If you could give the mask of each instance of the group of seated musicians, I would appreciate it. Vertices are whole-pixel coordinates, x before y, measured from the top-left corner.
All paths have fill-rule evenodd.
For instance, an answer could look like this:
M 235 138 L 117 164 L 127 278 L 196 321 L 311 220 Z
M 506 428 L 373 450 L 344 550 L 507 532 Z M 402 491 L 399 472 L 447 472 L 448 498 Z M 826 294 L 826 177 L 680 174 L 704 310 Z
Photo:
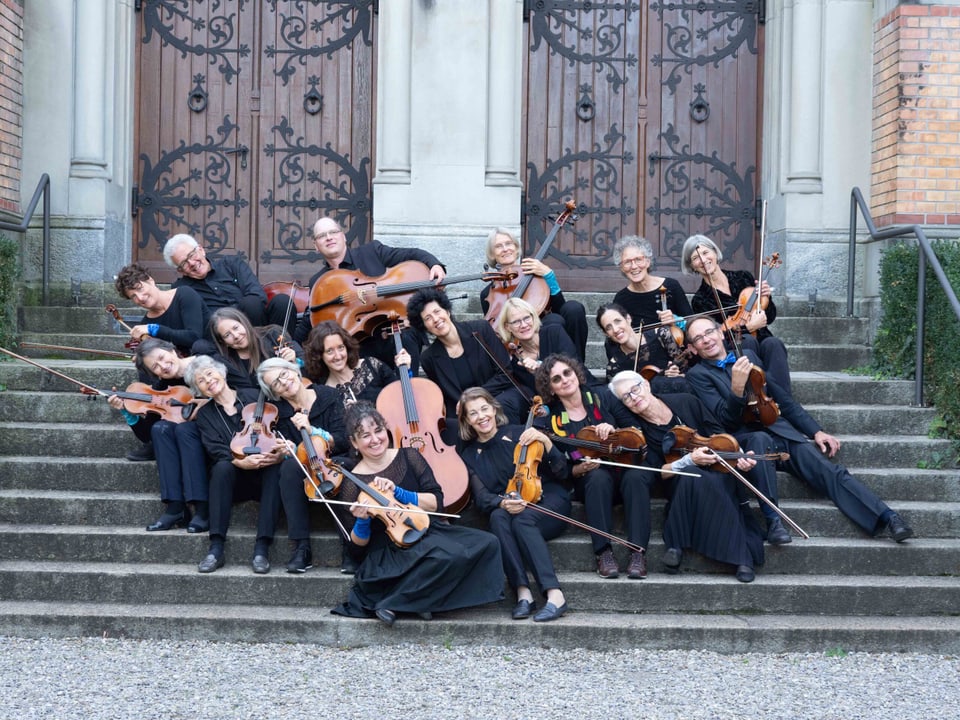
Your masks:
M 583 503 L 599 577 L 646 578 L 653 488 L 666 494 L 663 569 L 677 573 L 687 549 L 732 566 L 739 582 L 751 582 L 764 557 L 763 542 L 781 546 L 793 540 L 777 509 L 777 469 L 788 471 L 831 500 L 870 536 L 886 531 L 898 544 L 914 534 L 904 520 L 842 466 L 829 461 L 840 447 L 791 396 L 785 347 L 767 329 L 775 316 L 769 284 L 756 287 L 764 301 L 742 320 L 742 333 L 725 332 L 723 306 L 755 281 L 749 273 L 720 270 L 721 250 L 708 238 L 693 235 L 682 248 L 683 269 L 704 277 L 692 308 L 676 280 L 650 275 L 653 249 L 642 237 L 623 237 L 613 253 L 628 285 L 595 313 L 609 358 L 604 381 L 584 368 L 584 306 L 563 299 L 554 273 L 539 260 L 518 262 L 519 243 L 502 229 L 491 232 L 487 259 L 546 279 L 558 312 L 545 317 L 521 297 L 508 297 L 493 320 L 454 320 L 442 264 L 428 252 L 390 248 L 377 242 L 350 249 L 336 220 L 321 217 L 313 227 L 314 245 L 324 260 L 310 287 L 330 271 L 349 270 L 374 280 L 401 262 L 422 262 L 428 282 L 409 297 L 401 340 L 371 332 L 358 339 L 335 321 L 306 312 L 296 321 L 251 287 L 251 269 L 238 257 L 211 261 L 189 235 L 170 238 L 163 255 L 182 277 L 168 290 L 160 290 L 145 269 L 135 263 L 119 272 L 116 291 L 147 311 L 143 321 L 132 328 L 138 372 L 158 389 L 185 383 L 203 403 L 185 423 L 123 413 L 138 438 L 153 443 L 165 511 L 146 529 L 209 533 L 209 549 L 197 568 L 207 574 L 223 566 L 232 504 L 250 498 L 260 503 L 251 567 L 259 575 L 270 571 L 269 554 L 281 508 L 286 515 L 291 554 L 286 571 L 301 574 L 314 565 L 310 536 L 310 499 L 328 499 L 297 453 L 298 445 L 319 442 L 329 469 L 342 480 L 338 505 L 327 505 L 343 538 L 341 568 L 356 575 L 350 597 L 333 612 L 394 623 L 398 612 L 420 616 L 499 600 L 504 577 L 516 597 L 512 618 L 552 622 L 568 610 L 546 542 L 565 531 L 573 498 Z M 470 492 L 478 510 L 489 518 L 489 534 L 448 523 L 442 481 L 421 453 L 396 441 L 375 402 L 385 388 L 420 369 L 443 395 L 447 429 L 468 470 Z M 756 373 L 766 368 L 763 357 L 773 365 L 762 387 L 780 408 L 774 419 L 751 413 Z M 738 448 L 732 467 L 708 444 L 683 444 L 680 427 L 702 439 L 727 434 Z M 749 482 L 770 504 L 760 503 L 765 528 L 750 510 Z M 622 503 L 624 539 L 616 536 L 613 510 Z M 533 466 L 537 490 L 519 489 L 521 476 L 529 484 Z M 626 565 L 620 566 L 613 545 L 627 547 Z M 114 395 L 109 404 L 122 411 L 123 402 Z M 343 302 L 367 303 L 363 295 Z

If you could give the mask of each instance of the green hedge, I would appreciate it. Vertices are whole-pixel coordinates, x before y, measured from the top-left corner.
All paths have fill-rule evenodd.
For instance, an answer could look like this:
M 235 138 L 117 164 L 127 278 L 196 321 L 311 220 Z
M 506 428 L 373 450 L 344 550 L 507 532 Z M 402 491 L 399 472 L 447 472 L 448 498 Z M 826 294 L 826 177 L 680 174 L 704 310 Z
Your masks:
M 12 347 L 16 337 L 17 327 L 16 300 L 16 283 L 19 277 L 19 268 L 18 263 L 19 247 L 16 243 L 5 236 L 0 234 L 0 346 L 8 348 Z
M 884 376 L 915 378 L 917 276 L 918 270 L 918 248 L 915 242 L 898 242 L 884 252 L 881 267 L 881 291 L 882 317 L 874 345 L 873 371 Z M 953 464 L 960 459 L 960 340 L 960 324 L 932 270 L 928 266 L 926 285 L 925 347 L 924 358 L 924 398 L 937 408 L 940 419 L 936 425 L 943 434 L 954 441 Z M 953 241 L 933 241 L 933 248 L 955 292 L 960 292 L 960 243 Z

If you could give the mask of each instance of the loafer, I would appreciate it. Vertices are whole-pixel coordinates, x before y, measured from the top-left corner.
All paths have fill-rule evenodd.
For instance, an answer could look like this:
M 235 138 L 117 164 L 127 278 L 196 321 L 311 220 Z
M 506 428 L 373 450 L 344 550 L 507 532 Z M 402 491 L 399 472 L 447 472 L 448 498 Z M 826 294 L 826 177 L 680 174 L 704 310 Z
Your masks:
M 382 622 L 389 627 L 392 627 L 396 620 L 396 616 L 395 612 L 384 608 L 380 608 L 375 611 L 376 617 Z
M 201 573 L 211 573 L 224 566 L 224 557 L 222 553 L 218 554 L 210 551 L 198 565 L 198 571 Z
M 511 614 L 513 620 L 525 619 L 531 616 L 536 609 L 536 605 L 530 600 L 523 599 L 518 601 Z
M 670 574 L 675 574 L 679 571 L 679 567 L 682 561 L 682 550 L 678 548 L 670 548 L 664 553 L 662 561 L 665 567 L 665 571 Z
M 162 514 L 156 521 L 146 527 L 146 530 L 151 532 L 158 531 L 167 531 L 175 527 L 183 527 L 187 524 L 188 518 L 185 512 L 175 513 L 177 514 L 166 513 Z
M 151 461 L 155 460 L 155 455 L 152 441 L 141 445 L 134 449 L 127 452 L 125 456 L 128 461 L 137 462 Z
M 192 534 L 205 533 L 209 531 L 210 523 L 208 518 L 202 518 L 198 516 L 194 516 L 187 525 L 186 532 Z
M 738 565 L 736 572 L 736 579 L 743 583 L 751 583 L 755 578 L 755 573 L 752 567 L 745 565 Z
M 768 529 L 766 538 L 768 543 L 772 545 L 783 545 L 792 542 L 792 538 L 786 528 L 784 527 L 781 518 L 777 517 L 770 520 L 768 524 Z
M 252 571 L 256 574 L 267 574 L 270 570 L 270 563 L 268 557 L 262 554 L 255 554 L 251 562 Z
M 641 552 L 633 552 L 627 568 L 627 576 L 631 579 L 643 579 L 647 577 L 647 569 L 645 553 Z
M 890 535 L 897 543 L 901 543 L 914 535 L 913 530 L 905 522 L 899 514 L 893 513 L 888 520 L 887 529 Z
M 566 603 L 558 607 L 552 603 L 547 602 L 543 609 L 536 613 L 533 618 L 533 622 L 548 622 L 558 619 L 564 615 L 569 605 Z

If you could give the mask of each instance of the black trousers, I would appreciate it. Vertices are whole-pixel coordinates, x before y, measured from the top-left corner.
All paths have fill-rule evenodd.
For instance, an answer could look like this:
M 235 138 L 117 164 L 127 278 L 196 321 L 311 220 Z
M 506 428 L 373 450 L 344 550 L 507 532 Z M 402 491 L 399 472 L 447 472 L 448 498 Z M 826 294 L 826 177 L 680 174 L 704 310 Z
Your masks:
M 210 470 L 210 538 L 225 539 L 230 522 L 233 503 L 248 500 L 259 500 L 259 510 L 257 528 L 257 541 L 269 543 L 273 539 L 280 509 L 280 498 L 279 487 L 280 465 L 275 465 L 254 470 L 246 470 L 238 468 L 229 461 L 223 460 L 215 463 Z
M 205 501 L 209 498 L 206 459 L 196 422 L 175 423 L 165 420 L 160 420 L 153 423 L 150 430 L 156 458 L 160 485 L 161 500 L 165 503 L 173 501 Z
M 577 351 L 578 358 L 581 362 L 585 362 L 585 351 L 588 338 L 588 327 L 585 308 L 582 303 L 575 301 L 566 301 L 557 313 L 549 313 L 542 318 L 542 322 L 561 322 L 566 332 L 571 339 Z
M 520 513 L 514 515 L 501 508 L 497 508 L 491 514 L 489 520 L 490 531 L 499 539 L 504 572 L 508 582 L 513 589 L 528 585 L 527 571 L 531 571 L 543 595 L 549 590 L 560 587 L 548 546 L 547 541 L 562 534 L 566 526 L 565 522 L 528 507 Z M 569 516 L 571 503 L 568 491 L 556 484 L 544 484 L 542 500 L 537 504 L 557 513 Z
M 655 477 L 649 471 L 627 470 L 618 478 L 611 468 L 601 466 L 576 480 L 575 486 L 578 498 L 585 504 L 587 523 L 597 529 L 612 535 L 613 523 L 613 506 L 618 499 L 623 501 L 627 539 L 632 543 L 647 548 L 651 532 L 650 489 Z M 597 555 L 610 546 L 610 541 L 599 535 L 591 534 L 593 549 Z

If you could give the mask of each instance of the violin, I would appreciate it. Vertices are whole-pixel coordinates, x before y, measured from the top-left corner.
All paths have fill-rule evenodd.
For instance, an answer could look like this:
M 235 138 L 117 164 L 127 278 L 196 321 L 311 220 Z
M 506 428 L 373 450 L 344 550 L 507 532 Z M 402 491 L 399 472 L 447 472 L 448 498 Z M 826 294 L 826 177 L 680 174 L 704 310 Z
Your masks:
M 29 364 L 80 387 L 81 393 L 90 396 L 99 396 L 108 397 L 116 395 L 123 400 L 124 408 L 132 414 L 142 416 L 148 413 L 153 413 L 170 422 L 179 423 L 192 419 L 196 410 L 208 401 L 204 399 L 196 399 L 187 386 L 173 386 L 163 390 L 157 390 L 144 383 L 136 382 L 129 385 L 125 391 L 104 390 L 75 379 L 32 360 L 0 347 L 0 352 Z
M 288 337 L 286 337 L 287 329 L 288 328 L 292 310 L 295 305 L 295 298 L 292 292 L 288 297 L 288 301 L 284 319 L 280 334 L 277 338 L 277 343 L 274 350 L 276 356 L 280 356 L 280 351 L 290 346 L 290 342 Z M 290 284 L 294 291 L 300 286 L 296 280 Z
M 520 264 L 500 269 L 511 273 L 509 278 L 492 283 L 487 299 L 489 306 L 485 318 L 493 326 L 498 318 L 507 299 L 514 297 L 522 298 L 532 306 L 539 315 L 543 315 L 550 301 L 550 292 L 546 281 L 541 277 L 523 273 Z M 577 206 L 573 200 L 568 200 L 565 204 L 565 209 L 561 212 L 547 236 L 534 256 L 535 260 L 542 261 L 547 254 L 558 232 L 574 214 Z
M 519 497 L 527 503 L 538 503 L 542 497 L 542 483 L 539 474 L 539 466 L 545 451 L 544 443 L 538 440 L 526 445 L 517 444 L 514 453 L 515 472 L 507 484 L 506 494 Z M 533 421 L 543 407 L 542 398 L 535 395 L 524 429 L 532 427 Z
M 310 476 L 304 478 L 304 488 L 306 496 L 310 499 L 316 499 L 320 496 L 336 496 L 340 489 L 343 477 L 341 473 L 326 463 L 329 456 L 329 444 L 321 437 L 312 435 L 308 429 L 300 428 L 302 441 L 297 447 L 296 455 L 303 467 L 309 472 Z
M 351 472 L 327 459 L 327 465 L 355 484 L 360 490 L 356 503 L 367 506 L 368 513 L 384 523 L 388 536 L 395 545 L 402 548 L 410 547 L 422 538 L 429 528 L 429 515 L 412 504 L 402 503 L 392 496 L 388 497 L 369 484 L 361 480 Z
M 268 283 L 263 286 L 268 302 L 278 295 L 285 294 L 291 299 L 299 314 L 306 311 L 310 302 L 310 289 L 301 285 L 297 280 L 291 282 L 285 281 L 276 281 Z
M 724 321 L 724 329 L 745 328 L 751 315 L 761 310 L 765 311 L 769 305 L 769 298 L 761 295 L 763 269 L 781 267 L 780 253 L 776 252 L 759 263 L 758 272 L 755 285 L 743 289 L 738 296 L 736 312 Z M 761 212 L 760 245 L 759 255 L 762 259 L 766 230 L 766 201 L 763 201 Z M 756 330 L 751 330 L 751 334 L 756 336 Z
M 685 340 L 684 333 L 675 323 L 670 325 L 670 331 L 674 341 L 678 347 L 683 347 Z M 668 302 L 668 291 L 665 285 L 661 285 L 659 289 L 659 302 L 661 311 L 669 311 Z
M 429 278 L 429 269 L 424 263 L 416 261 L 404 261 L 390 268 L 382 276 L 371 278 L 355 270 L 340 269 L 327 272 L 316 282 L 311 290 L 309 310 L 312 326 L 324 320 L 333 320 L 354 337 L 361 339 L 372 336 L 377 328 L 392 317 L 405 318 L 407 301 L 420 288 L 437 287 L 477 280 L 492 281 L 506 277 L 506 273 L 492 272 L 446 278 L 439 283 Z
M 429 379 L 417 377 L 411 378 L 406 365 L 400 365 L 398 369 L 399 380 L 389 384 L 380 391 L 376 401 L 377 410 L 383 415 L 392 439 L 393 447 L 412 447 L 422 454 L 433 471 L 443 491 L 444 501 L 444 510 L 454 513 L 465 507 L 469 499 L 469 484 L 467 468 L 455 447 L 446 444 L 441 437 L 441 430 L 446 426 L 443 420 L 446 416 L 442 389 Z M 401 323 L 395 316 L 388 331 L 393 337 L 397 354 L 402 350 L 400 337 Z
M 628 464 L 636 464 L 642 461 L 646 455 L 647 448 L 644 434 L 640 429 L 631 427 L 616 429 L 609 434 L 605 440 L 601 440 L 595 426 L 586 426 L 576 433 L 575 437 L 551 435 L 553 440 L 569 445 L 580 448 L 584 456 L 588 458 L 602 458 L 614 460 Z
M 132 328 L 124 321 L 116 305 L 112 304 L 107 304 L 105 307 L 105 311 L 112 316 L 117 323 L 125 330 L 129 333 L 132 332 Z M 131 339 L 124 343 L 124 347 L 131 350 L 135 350 L 140 343 L 141 339 Z
M 695 449 L 701 447 L 709 448 L 715 455 L 726 460 L 733 460 L 741 458 L 760 459 L 775 461 L 784 461 L 789 460 L 789 453 L 767 453 L 760 455 L 743 453 L 735 436 L 725 433 L 720 433 L 709 436 L 701 436 L 692 428 L 682 425 L 677 425 L 669 430 L 667 434 L 674 438 L 675 443 L 670 453 L 667 453 L 665 460 L 670 463 L 678 459 L 686 452 L 691 452 Z M 728 468 L 722 463 L 716 462 L 707 467 L 712 470 L 723 472 L 728 472 Z
M 230 449 L 235 458 L 240 459 L 249 455 L 270 453 L 279 445 L 279 441 L 273 431 L 279 412 L 277 406 L 272 403 L 266 402 L 266 395 L 261 391 L 256 402 L 244 406 L 241 413 L 241 427 L 231 440 Z

